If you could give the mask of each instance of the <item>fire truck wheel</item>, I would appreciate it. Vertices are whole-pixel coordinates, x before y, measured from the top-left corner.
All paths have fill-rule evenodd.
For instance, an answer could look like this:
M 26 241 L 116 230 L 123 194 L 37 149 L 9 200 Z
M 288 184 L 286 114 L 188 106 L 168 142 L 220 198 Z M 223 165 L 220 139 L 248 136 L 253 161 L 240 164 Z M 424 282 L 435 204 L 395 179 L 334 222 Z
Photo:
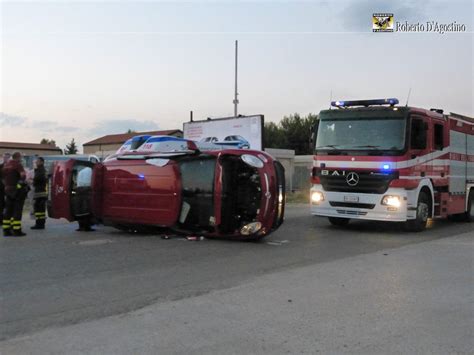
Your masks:
M 474 192 L 471 188 L 468 199 L 467 208 L 466 212 L 462 215 L 462 220 L 466 222 L 474 222 Z
M 415 219 L 407 221 L 406 224 L 406 230 L 413 232 L 419 232 L 423 231 L 426 227 L 427 223 L 430 213 L 430 198 L 425 192 L 421 192 L 418 199 L 416 217 Z
M 346 218 L 330 217 L 328 217 L 329 221 L 332 225 L 339 226 L 345 226 L 349 224 L 350 219 Z

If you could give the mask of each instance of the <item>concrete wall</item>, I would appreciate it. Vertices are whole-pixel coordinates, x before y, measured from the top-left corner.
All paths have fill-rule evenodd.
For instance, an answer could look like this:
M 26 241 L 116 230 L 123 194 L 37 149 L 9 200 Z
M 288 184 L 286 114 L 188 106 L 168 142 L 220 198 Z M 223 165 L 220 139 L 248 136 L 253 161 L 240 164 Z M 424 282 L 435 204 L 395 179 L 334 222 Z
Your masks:
M 287 191 L 294 191 L 309 190 L 311 183 L 311 175 L 313 163 L 313 155 L 306 155 L 296 156 L 294 150 L 268 148 L 264 150 L 271 155 L 281 163 L 285 169 L 286 187 Z
M 312 171 L 313 163 L 313 155 L 302 155 L 298 156 L 295 156 L 294 162 L 293 179 L 293 190 L 309 190 L 311 185 L 310 179 Z
M 266 152 L 276 159 L 282 164 L 285 169 L 286 189 L 288 191 L 293 191 L 293 178 L 294 164 L 295 152 L 294 150 L 282 149 L 266 148 L 265 151 Z

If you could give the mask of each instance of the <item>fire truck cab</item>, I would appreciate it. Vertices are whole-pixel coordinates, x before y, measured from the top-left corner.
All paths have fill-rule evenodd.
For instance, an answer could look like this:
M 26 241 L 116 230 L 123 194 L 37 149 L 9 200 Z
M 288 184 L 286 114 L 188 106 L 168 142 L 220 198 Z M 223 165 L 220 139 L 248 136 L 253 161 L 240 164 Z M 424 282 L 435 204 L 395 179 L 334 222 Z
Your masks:
M 474 220 L 473 202 L 474 198 L 474 119 L 453 113 L 445 114 L 439 109 L 424 109 L 397 105 L 398 99 L 381 99 L 377 100 L 337 101 L 331 103 L 336 109 L 324 110 L 320 112 L 317 123 L 313 130 L 312 139 L 315 154 L 313 163 L 311 197 L 311 214 L 318 216 L 326 216 L 333 225 L 345 225 L 352 219 L 405 222 L 409 231 L 424 231 L 429 218 L 443 218 L 451 216 L 468 221 Z
M 269 155 L 263 152 L 237 149 L 201 152 L 192 141 L 178 140 L 179 144 L 185 144 L 184 149 L 162 152 L 150 150 L 130 151 L 110 157 L 102 163 L 97 164 L 74 160 L 56 163 L 52 177 L 49 201 L 49 215 L 53 218 L 64 218 L 71 222 L 87 215 L 98 222 L 124 230 L 165 229 L 180 233 L 203 235 L 209 237 L 231 237 L 249 240 L 262 238 L 278 228 L 283 223 L 285 186 L 283 166 Z M 157 143 L 169 145 L 170 140 L 159 138 Z

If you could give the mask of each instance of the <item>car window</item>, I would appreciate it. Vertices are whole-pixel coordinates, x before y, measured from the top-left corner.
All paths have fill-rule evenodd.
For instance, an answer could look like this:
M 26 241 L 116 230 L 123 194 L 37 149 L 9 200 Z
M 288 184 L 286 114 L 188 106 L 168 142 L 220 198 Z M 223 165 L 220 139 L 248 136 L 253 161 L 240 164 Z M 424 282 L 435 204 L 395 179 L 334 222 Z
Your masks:
M 74 168 L 77 169 L 78 173 L 77 174 L 77 187 L 89 187 L 91 186 L 92 176 L 92 170 L 90 167 L 78 166 Z

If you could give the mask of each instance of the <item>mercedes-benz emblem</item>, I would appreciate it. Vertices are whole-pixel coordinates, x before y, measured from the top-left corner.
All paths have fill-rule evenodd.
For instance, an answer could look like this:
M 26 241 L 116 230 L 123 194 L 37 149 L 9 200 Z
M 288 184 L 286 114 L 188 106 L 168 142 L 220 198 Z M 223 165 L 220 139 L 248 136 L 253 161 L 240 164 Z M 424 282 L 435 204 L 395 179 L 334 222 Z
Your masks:
M 354 172 L 351 172 L 347 175 L 346 180 L 347 184 L 350 186 L 355 186 L 358 184 L 359 180 L 360 179 L 358 174 Z

